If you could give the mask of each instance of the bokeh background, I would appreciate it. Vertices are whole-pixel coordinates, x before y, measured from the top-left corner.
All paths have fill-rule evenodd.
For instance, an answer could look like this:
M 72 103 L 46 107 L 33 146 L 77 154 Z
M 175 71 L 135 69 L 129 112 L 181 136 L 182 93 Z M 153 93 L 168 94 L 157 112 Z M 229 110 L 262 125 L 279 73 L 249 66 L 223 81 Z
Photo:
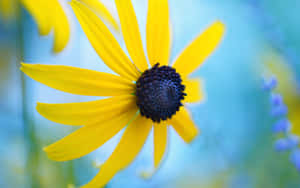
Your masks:
M 189 145 L 185 144 L 173 130 L 169 139 L 168 153 L 159 171 L 150 179 L 145 179 L 142 173 L 152 168 L 152 139 L 148 140 L 143 150 L 132 165 L 115 176 L 106 187 L 120 187 L 168 187 L 257 188 L 265 187 L 280 188 L 293 188 L 300 187 L 300 172 L 290 160 L 290 152 L 277 152 L 274 148 L 277 139 L 282 136 L 272 132 L 272 127 L 276 119 L 271 115 L 270 92 L 262 89 L 264 77 L 274 74 L 279 80 L 279 85 L 283 84 L 278 90 L 287 102 L 300 100 L 297 81 L 300 74 L 300 39 L 299 35 L 300 31 L 299 16 L 300 4 L 299 0 L 184 0 L 169 0 L 173 35 L 173 46 L 171 60 L 175 59 L 185 46 L 215 20 L 221 20 L 226 26 L 226 34 L 221 44 L 200 69 L 192 75 L 202 77 L 205 82 L 206 99 L 203 103 L 190 106 L 194 120 L 201 130 L 201 134 Z M 24 76 L 19 70 L 20 62 L 68 65 L 102 71 L 110 71 L 100 59 L 91 46 L 67 3 L 62 0 L 71 24 L 71 40 L 65 50 L 58 54 L 52 54 L 53 35 L 40 37 L 33 17 L 21 6 L 13 18 L 7 19 L 2 13 L 0 29 L 0 187 L 8 188 L 19 187 L 76 187 L 89 181 L 98 171 L 97 167 L 107 158 L 120 138 L 120 134 L 93 153 L 76 160 L 62 163 L 49 160 L 41 148 L 72 132 L 75 128 L 50 122 L 39 115 L 35 110 L 36 102 L 56 103 L 86 101 L 93 98 L 72 95 L 60 92 L 40 84 Z M 147 0 L 132 0 L 137 14 L 141 32 L 144 40 L 147 8 Z M 300 125 L 297 121 L 297 105 L 288 111 L 294 114 L 292 124 L 293 134 L 299 134 Z M 117 14 L 112 0 L 103 0 L 113 15 Z M 283 67 L 274 72 L 270 71 L 270 64 L 274 67 Z M 118 41 L 125 47 L 121 37 L 117 34 Z

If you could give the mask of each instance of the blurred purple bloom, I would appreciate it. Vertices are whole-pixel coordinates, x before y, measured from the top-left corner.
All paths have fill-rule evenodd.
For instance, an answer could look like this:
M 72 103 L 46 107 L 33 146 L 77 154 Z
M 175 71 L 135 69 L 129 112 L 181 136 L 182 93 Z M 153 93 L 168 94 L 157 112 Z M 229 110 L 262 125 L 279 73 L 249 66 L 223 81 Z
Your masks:
M 275 142 L 275 150 L 279 152 L 286 151 L 291 149 L 297 146 L 299 142 L 299 138 L 296 136 L 288 136 L 290 137 L 280 139 Z
M 281 95 L 279 94 L 272 94 L 271 97 L 271 104 L 275 106 L 278 106 L 283 104 L 283 99 Z
M 291 128 L 291 124 L 287 118 L 286 116 L 288 112 L 288 109 L 284 102 L 282 95 L 281 95 L 277 93 L 273 93 L 272 91 L 277 85 L 277 81 L 276 77 L 272 77 L 268 79 L 264 79 L 263 89 L 270 92 L 271 94 L 270 100 L 271 106 L 271 115 L 274 117 L 279 117 L 284 116 L 274 124 L 272 129 L 273 133 L 283 133 L 288 134 Z M 290 151 L 292 151 L 292 154 L 290 156 L 290 160 L 295 166 L 300 173 L 300 150 L 297 146 L 299 145 L 299 137 L 294 135 L 289 135 L 285 137 L 277 140 L 274 145 L 274 149 L 279 152 Z
M 282 119 L 280 120 L 274 124 L 273 128 L 273 132 L 275 133 L 284 132 L 288 132 L 290 129 L 291 125 L 288 119 Z
M 268 79 L 264 79 L 263 88 L 264 90 L 269 91 L 274 90 L 272 89 L 276 88 L 277 84 L 277 79 L 274 77 L 272 77 Z
M 276 141 L 275 144 L 275 150 L 279 152 L 285 151 L 289 149 L 289 145 L 286 139 L 280 139 Z
M 287 114 L 288 110 L 288 109 L 285 104 L 282 103 L 281 105 L 275 106 L 272 108 L 271 113 L 272 116 L 283 116 Z
M 291 162 L 293 163 L 299 172 L 300 172 L 300 149 L 297 149 L 293 151 L 290 157 Z

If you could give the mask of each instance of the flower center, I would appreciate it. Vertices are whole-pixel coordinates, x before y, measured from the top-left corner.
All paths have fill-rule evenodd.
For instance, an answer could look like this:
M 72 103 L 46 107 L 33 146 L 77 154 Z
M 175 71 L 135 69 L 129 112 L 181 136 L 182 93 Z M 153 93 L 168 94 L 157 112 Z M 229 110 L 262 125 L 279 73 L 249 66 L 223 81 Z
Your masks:
M 181 77 L 174 68 L 167 66 L 163 66 L 159 67 L 159 62 L 150 69 L 145 71 L 141 76 L 136 83 L 136 87 L 137 105 L 139 107 L 141 115 L 151 119 L 155 122 L 159 122 L 162 120 L 166 120 L 174 115 L 179 109 L 183 105 L 181 102 L 187 94 L 184 91 L 185 87 L 182 83 Z

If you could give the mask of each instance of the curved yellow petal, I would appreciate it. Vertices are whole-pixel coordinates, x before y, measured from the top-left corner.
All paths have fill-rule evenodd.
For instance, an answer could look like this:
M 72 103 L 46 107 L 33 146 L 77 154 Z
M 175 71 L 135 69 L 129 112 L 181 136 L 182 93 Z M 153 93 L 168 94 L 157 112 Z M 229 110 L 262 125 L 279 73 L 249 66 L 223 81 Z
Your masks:
M 155 168 L 157 168 L 162 160 L 164 155 L 166 151 L 167 145 L 168 131 L 168 127 L 166 123 L 161 123 L 159 124 L 154 124 L 154 130 L 153 134 L 154 138 L 154 164 Z
M 191 119 L 187 111 L 184 107 L 182 107 L 179 112 L 176 113 L 169 122 L 179 135 L 184 141 L 188 143 L 192 141 L 198 134 L 199 132 L 197 127 Z
M 152 126 L 152 121 L 149 120 L 139 115 L 128 127 L 125 131 L 119 143 L 114 151 L 107 161 L 102 165 L 99 173 L 95 176 L 93 180 L 84 186 L 82 188 L 102 187 L 107 184 L 112 177 L 118 172 L 129 165 L 135 158 L 138 154 L 142 148 L 151 130 Z
M 141 72 L 142 72 L 148 68 L 147 62 L 144 51 L 141 37 L 137 20 L 131 1 L 132 0 L 115 0 L 116 6 L 117 8 L 122 30 L 123 35 L 127 49 L 134 63 L 138 68 Z
M 44 13 L 47 12 L 52 20 L 54 32 L 54 42 L 53 51 L 56 53 L 60 52 L 65 48 L 68 43 L 70 39 L 70 35 L 71 33 L 70 29 L 70 25 L 66 14 L 63 9 L 63 8 L 58 0 L 52 0 L 48 2 L 51 8 L 47 7 L 47 8 Z
M 48 35 L 50 32 L 52 28 L 52 20 L 48 13 L 52 9 L 49 9 L 48 2 L 49 1 L 37 0 L 22 0 L 20 1 L 23 5 L 33 17 L 35 20 L 39 29 L 40 36 L 41 35 Z
M 36 108 L 39 113 L 44 117 L 54 122 L 69 125 L 83 125 L 90 124 L 93 122 L 99 122 L 108 120 L 116 117 L 126 112 L 129 107 L 135 105 L 135 96 L 131 95 L 127 95 L 123 96 L 119 96 L 95 101 L 76 103 L 54 104 L 38 103 Z
M 201 79 L 195 78 L 193 79 L 184 79 L 183 81 L 183 85 L 185 85 L 185 90 L 184 92 L 188 95 L 186 96 L 185 97 L 184 102 L 189 103 L 195 103 L 200 101 L 204 99 L 204 94 L 202 88 L 202 84 L 203 86 Z
M 170 30 L 169 15 L 168 0 L 148 0 L 148 7 L 147 26 L 146 30 L 147 38 L 147 49 L 149 61 L 152 66 L 157 63 L 159 63 L 162 65 L 168 65 L 171 46 L 171 39 Z
M 62 6 L 58 0 L 50 0 L 52 1 L 44 0 L 21 0 L 21 2 L 24 6 L 34 18 L 36 21 L 39 29 L 39 33 L 42 35 L 48 35 L 53 28 L 54 32 L 54 40 L 53 51 L 56 53 L 60 52 L 65 48 L 69 41 L 70 37 L 70 25 L 67 16 L 64 11 L 62 7 Z
M 136 68 L 131 62 L 120 46 L 117 41 L 99 17 L 91 10 L 83 4 L 76 0 L 72 0 L 70 3 L 86 35 L 93 47 L 97 53 L 108 67 L 118 74 L 124 77 L 133 81 L 136 81 L 140 75 L 140 74 Z
M 133 93 L 135 89 L 135 85 L 129 81 L 121 77 L 107 73 L 104 73 L 90 70 L 72 67 L 68 66 L 48 65 L 32 64 L 28 64 L 22 63 L 21 70 L 27 75 L 33 79 L 39 82 L 55 89 L 73 94 L 92 96 L 115 96 Z
M 191 73 L 202 64 L 205 59 L 211 54 L 218 45 L 220 42 L 224 33 L 225 27 L 220 21 L 218 21 L 213 24 L 194 40 L 181 54 L 175 62 L 173 66 L 183 77 L 187 76 Z
M 110 12 L 101 2 L 102 1 L 96 0 L 79 0 L 95 11 L 95 13 L 99 14 L 100 18 L 101 18 L 109 24 L 117 31 L 121 30 L 120 29 L 118 24 L 114 17 L 112 16 Z
M 114 118 L 109 121 L 104 121 L 100 123 L 82 127 L 64 138 L 49 146 L 44 148 L 44 150 L 47 154 L 50 159 L 58 161 L 65 161 L 74 159 L 79 158 L 95 150 L 101 146 L 115 135 L 122 129 L 124 128 L 129 121 L 133 118 L 137 111 L 137 106 L 130 108 L 129 107 L 127 112 L 118 117 Z

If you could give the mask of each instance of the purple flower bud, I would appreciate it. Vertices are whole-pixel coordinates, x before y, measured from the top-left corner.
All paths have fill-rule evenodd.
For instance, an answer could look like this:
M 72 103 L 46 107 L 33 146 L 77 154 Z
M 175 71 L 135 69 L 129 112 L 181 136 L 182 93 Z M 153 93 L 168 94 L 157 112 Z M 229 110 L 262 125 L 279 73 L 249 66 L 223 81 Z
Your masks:
M 293 151 L 290 157 L 290 161 L 295 165 L 296 169 L 300 172 L 300 149 L 297 149 Z
M 280 120 L 274 124 L 272 132 L 273 131 L 275 133 L 283 132 L 287 132 L 289 131 L 291 126 L 290 122 L 286 119 L 282 119 Z
M 280 139 L 276 141 L 275 144 L 275 150 L 279 152 L 285 151 L 289 149 L 288 142 L 284 139 Z
M 274 106 L 278 106 L 283 104 L 283 99 L 281 95 L 279 94 L 272 94 L 271 97 L 271 104 Z
M 291 146 L 292 147 L 296 147 L 299 143 L 299 137 L 295 135 L 291 135 L 287 138 L 288 140 L 288 141 Z
M 291 149 L 297 146 L 299 142 L 299 138 L 296 136 L 288 136 L 290 137 L 280 139 L 275 142 L 275 150 L 279 152 L 286 151 Z
M 269 91 L 274 90 L 272 89 L 276 88 L 277 84 L 277 79 L 274 77 L 270 77 L 272 78 L 266 79 L 264 80 L 263 87 L 264 90 Z
M 284 105 L 286 104 L 281 104 L 281 105 L 273 107 L 271 111 L 271 115 L 276 117 L 277 116 L 283 116 L 287 114 L 288 110 L 288 108 Z

